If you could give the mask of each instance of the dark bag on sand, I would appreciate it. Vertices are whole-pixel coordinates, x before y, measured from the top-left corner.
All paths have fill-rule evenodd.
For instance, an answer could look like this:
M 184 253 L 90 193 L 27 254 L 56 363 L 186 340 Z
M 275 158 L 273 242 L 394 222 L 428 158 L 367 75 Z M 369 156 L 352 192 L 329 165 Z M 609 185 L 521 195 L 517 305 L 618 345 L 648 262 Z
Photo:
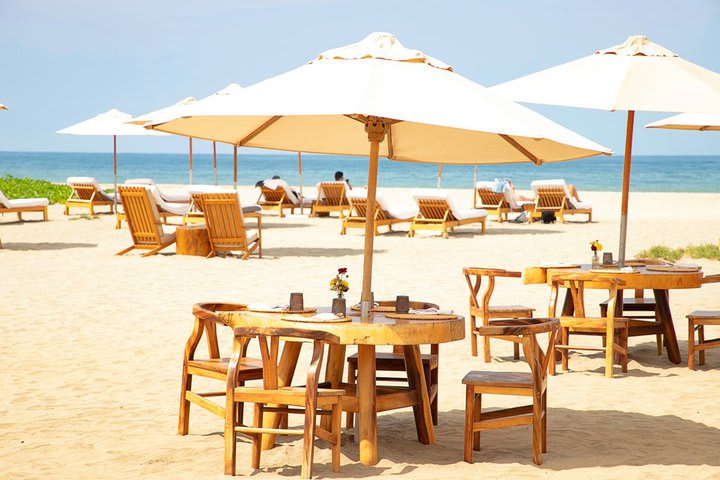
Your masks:
M 529 220 L 528 216 L 526 212 L 523 212 L 515 218 L 511 220 L 509 220 L 509 222 L 514 223 L 525 223 Z
M 556 221 L 556 217 L 554 213 L 555 212 L 551 212 L 545 211 L 546 212 L 542 212 L 541 221 L 546 224 L 555 223 Z

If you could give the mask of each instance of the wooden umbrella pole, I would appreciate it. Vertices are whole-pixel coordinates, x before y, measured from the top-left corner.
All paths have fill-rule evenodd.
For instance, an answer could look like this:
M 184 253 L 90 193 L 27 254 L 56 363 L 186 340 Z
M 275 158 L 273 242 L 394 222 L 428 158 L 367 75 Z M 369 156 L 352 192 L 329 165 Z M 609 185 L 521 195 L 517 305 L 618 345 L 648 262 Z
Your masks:
M 216 186 L 218 185 L 217 170 L 217 159 L 216 146 L 216 142 L 214 141 L 212 142 L 213 146 L 213 164 L 214 178 L 214 182 Z
M 192 137 L 189 137 L 189 184 L 192 184 L 193 164 L 193 146 Z
M 631 164 L 633 136 L 634 121 L 635 111 L 629 110 L 627 115 L 626 138 L 623 172 L 622 195 L 620 227 L 619 249 L 618 258 L 619 266 L 624 268 L 627 232 L 627 221 Z
M 233 157 L 234 161 L 233 180 L 233 185 L 236 190 L 237 187 L 237 183 L 238 161 L 238 146 L 234 145 Z
M 300 210 L 301 216 L 303 213 L 303 191 L 302 168 L 302 161 L 301 152 L 298 152 L 298 163 L 299 185 L 300 208 Z
M 117 177 L 117 136 L 113 134 L 113 159 L 114 181 L 114 190 L 113 194 L 114 204 L 113 206 L 115 214 L 117 215 L 117 198 L 118 194 Z
M 441 188 L 442 178 L 443 166 L 441 163 L 438 167 L 437 184 L 437 188 L 439 189 Z

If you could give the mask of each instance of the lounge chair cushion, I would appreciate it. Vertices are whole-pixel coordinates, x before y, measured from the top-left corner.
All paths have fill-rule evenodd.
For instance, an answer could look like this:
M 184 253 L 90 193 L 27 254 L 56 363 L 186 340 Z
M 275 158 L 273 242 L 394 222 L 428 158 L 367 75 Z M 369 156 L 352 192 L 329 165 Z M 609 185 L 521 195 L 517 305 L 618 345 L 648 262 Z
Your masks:
M 279 179 L 265 179 L 263 182 L 264 186 L 269 189 L 274 190 L 281 188 L 285 191 L 286 197 L 288 199 L 294 204 L 300 206 L 300 201 L 298 198 L 298 194 L 293 190 L 285 180 Z M 311 206 L 316 199 L 316 196 L 303 194 L 302 199 L 302 206 Z
M 420 198 L 437 199 L 446 200 L 454 217 L 459 220 L 465 220 L 473 218 L 482 218 L 487 217 L 487 211 L 484 209 L 462 209 L 457 206 L 450 195 L 446 191 L 434 189 L 429 189 L 425 190 L 419 190 L 412 196 L 416 201 Z
M 165 202 L 174 203 L 190 203 L 190 193 L 186 192 L 173 192 L 171 193 L 160 191 L 158 187 L 158 191 Z M 152 179 L 146 178 L 137 178 L 135 179 L 129 179 L 125 181 L 125 185 L 151 185 L 157 187 L 156 183 Z
M 245 214 L 259 212 L 262 210 L 260 206 L 256 204 L 250 204 L 252 205 L 247 205 L 242 207 L 242 211 L 244 215 Z
M 537 196 L 538 189 L 542 187 L 559 187 L 563 188 L 566 197 L 572 208 L 579 209 L 592 209 L 592 203 L 588 201 L 578 201 L 570 195 L 567 185 L 564 179 L 551 179 L 549 180 L 536 180 L 531 183 L 531 187 Z
M 143 187 L 150 192 L 153 199 L 154 199 L 158 209 L 162 212 L 166 212 L 181 216 L 185 215 L 189 208 L 189 203 L 176 203 L 166 202 L 161 196 L 159 190 L 156 185 L 140 184 L 138 185 L 129 185 L 132 186 L 139 186 Z
M 65 180 L 69 186 L 73 187 L 74 184 L 93 184 L 103 198 L 103 199 L 109 201 L 115 201 L 115 197 L 117 197 L 117 204 L 121 203 L 121 200 L 119 194 L 115 195 L 114 194 L 105 192 L 99 185 L 94 177 L 84 177 L 81 176 L 77 177 L 69 177 Z
M 49 205 L 49 200 L 46 198 L 20 199 L 9 200 L 0 190 L 0 207 L 9 208 L 19 208 L 28 207 L 45 206 Z
M 404 220 L 413 218 L 418 215 L 419 210 L 417 206 L 410 200 L 405 201 L 401 200 L 394 200 L 391 202 L 384 196 L 382 192 L 378 191 L 376 193 L 376 200 L 380 209 L 386 212 L 391 218 Z M 347 197 L 352 201 L 353 198 L 367 198 L 367 189 L 363 188 L 356 188 L 347 192 Z

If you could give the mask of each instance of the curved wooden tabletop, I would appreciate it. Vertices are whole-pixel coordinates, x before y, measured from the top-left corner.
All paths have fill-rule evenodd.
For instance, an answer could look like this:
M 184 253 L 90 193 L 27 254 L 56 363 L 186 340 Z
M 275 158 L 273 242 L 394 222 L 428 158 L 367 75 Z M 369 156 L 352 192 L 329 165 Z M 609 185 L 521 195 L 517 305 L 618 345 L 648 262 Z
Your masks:
M 418 345 L 444 343 L 463 339 L 465 335 L 465 326 L 464 317 L 458 315 L 456 319 L 448 320 L 412 320 L 388 318 L 381 313 L 372 312 L 368 321 L 361 321 L 360 316 L 354 312 L 349 313 L 351 321 L 339 323 L 297 322 L 286 321 L 280 318 L 288 314 L 274 313 L 261 313 L 248 310 L 240 310 L 231 312 L 219 312 L 222 321 L 234 327 L 245 326 L 256 326 L 304 328 L 331 333 L 339 338 L 339 343 L 345 345 Z M 317 313 L 330 312 L 330 308 L 319 308 Z M 311 318 L 315 313 L 303 315 Z
M 669 290 L 674 289 L 689 289 L 702 287 L 703 271 L 691 272 L 676 272 L 654 271 L 647 270 L 646 267 L 634 267 L 640 272 L 636 273 L 599 272 L 595 273 L 621 279 L 626 283 L 620 288 L 627 289 Z M 526 267 L 523 273 L 523 283 L 528 284 L 551 284 L 551 278 L 555 275 L 589 271 L 594 268 L 588 263 L 578 268 L 558 268 L 538 266 Z M 586 288 L 595 288 L 592 284 L 588 283 Z

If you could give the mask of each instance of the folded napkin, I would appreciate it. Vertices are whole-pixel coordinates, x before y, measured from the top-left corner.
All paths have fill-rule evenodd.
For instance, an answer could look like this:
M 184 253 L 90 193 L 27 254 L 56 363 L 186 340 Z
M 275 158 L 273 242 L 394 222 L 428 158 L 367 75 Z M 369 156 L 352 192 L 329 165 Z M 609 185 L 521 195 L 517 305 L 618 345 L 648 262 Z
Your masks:
M 448 315 L 453 314 L 453 310 L 449 309 L 427 308 L 425 309 L 410 309 L 409 312 L 411 314 L 437 314 Z
M 281 304 L 272 306 L 267 304 L 254 303 L 248 305 L 246 309 L 253 310 L 266 310 L 279 311 L 283 311 L 288 309 L 288 304 Z
M 335 320 L 342 317 L 332 313 L 320 313 L 310 318 L 325 321 L 331 320 Z
M 638 271 L 637 270 L 630 266 L 626 267 L 625 267 L 618 269 L 623 273 L 632 273 L 636 271 Z

